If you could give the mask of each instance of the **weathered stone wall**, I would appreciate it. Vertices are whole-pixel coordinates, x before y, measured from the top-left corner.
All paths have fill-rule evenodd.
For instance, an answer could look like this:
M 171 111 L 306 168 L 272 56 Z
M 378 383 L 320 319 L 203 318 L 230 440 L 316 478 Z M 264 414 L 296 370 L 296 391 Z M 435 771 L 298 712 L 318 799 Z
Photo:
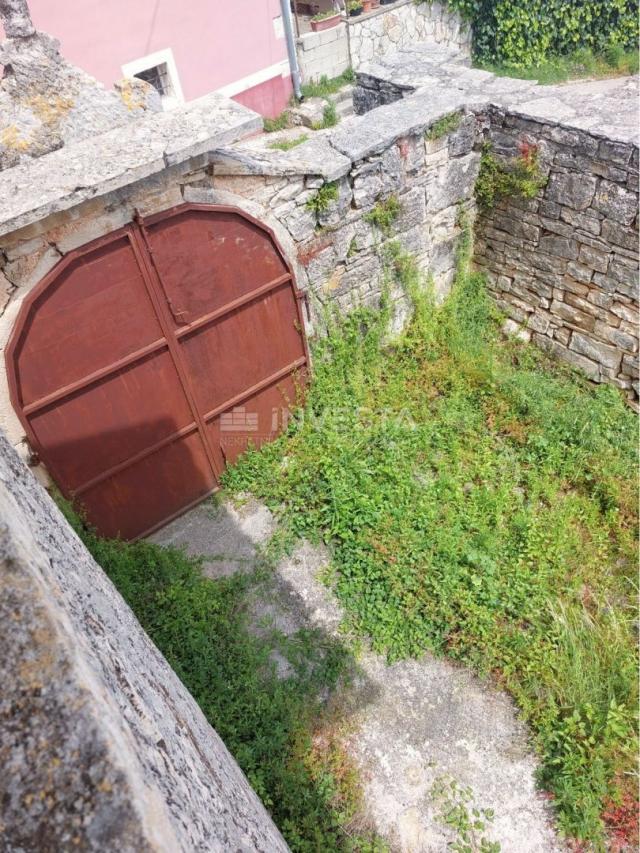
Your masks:
M 0 849 L 8 851 L 143 851 L 263 851 L 269 853 L 289 850 L 230 754 L 157 648 L 152 644 L 117 591 L 70 528 L 55 505 L 0 434 L 0 558 L 1 564 L 0 631 L 0 766 Z
M 347 131 L 334 133 L 326 147 L 325 165 L 334 169 L 325 176 L 303 168 L 297 174 L 279 175 L 275 160 L 238 159 L 238 151 L 214 159 L 211 192 L 202 187 L 188 192 L 188 197 L 214 203 L 222 191 L 255 203 L 255 213 L 264 220 L 275 219 L 287 233 L 298 263 L 300 285 L 316 297 L 310 303 L 335 301 L 344 311 L 357 305 L 376 303 L 383 284 L 385 245 L 397 240 L 404 249 L 414 254 L 422 271 L 432 277 L 437 292 L 442 298 L 453 281 L 460 203 L 473 208 L 473 191 L 480 155 L 473 151 L 475 136 L 475 118 L 467 114 L 456 132 L 431 143 L 424 134 L 431 121 L 426 110 L 424 124 L 415 127 L 406 119 L 410 112 L 407 104 L 406 115 L 389 116 L 389 135 L 378 144 L 371 129 L 380 127 L 384 116 L 372 117 L 361 127 L 362 138 L 373 142 L 362 144 Z M 372 212 L 392 196 L 399 200 L 400 213 L 387 232 L 370 220 Z M 326 182 L 335 184 L 338 198 L 317 214 L 308 204 Z M 262 174 L 245 174 L 259 168 Z
M 352 66 L 357 69 L 364 63 L 378 58 L 398 48 L 408 47 L 417 42 L 430 42 L 454 48 L 466 55 L 470 55 L 471 35 L 470 28 L 463 23 L 457 13 L 449 9 L 445 3 L 427 2 L 416 4 L 414 0 L 401 0 L 391 6 L 384 6 L 363 17 L 350 18 L 348 22 L 349 42 Z
M 341 23 L 334 27 L 323 31 L 305 33 L 297 41 L 297 52 L 303 83 L 317 81 L 323 76 L 330 78 L 337 77 L 350 67 L 350 61 L 349 44 L 346 23 Z
M 334 301 L 344 310 L 361 303 L 373 304 L 379 299 L 384 275 L 384 246 L 394 239 L 416 256 L 421 270 L 432 276 L 437 292 L 443 297 L 453 280 L 460 202 L 471 208 L 480 154 L 473 150 L 476 134 L 474 117 L 469 113 L 455 133 L 430 143 L 425 137 L 426 129 L 451 106 L 416 97 L 359 119 L 358 133 L 339 125 L 330 136 L 320 134 L 287 153 L 254 148 L 249 144 L 216 150 L 109 193 L 55 213 L 0 238 L 0 281 L 5 280 L 5 303 L 0 312 L 0 426 L 25 460 L 30 456 L 23 429 L 9 401 L 3 353 L 24 297 L 66 253 L 131 222 L 137 209 L 144 217 L 184 202 L 228 204 L 245 210 L 272 228 L 296 270 L 298 286 L 314 295 L 310 302 L 310 329 L 319 303 Z M 377 204 L 395 195 L 400 203 L 400 214 L 387 233 L 368 219 Z M 317 214 L 308 204 L 325 183 L 336 184 L 338 198 Z M 396 292 L 397 321 L 400 325 L 406 308 L 401 292 Z
M 520 333 L 556 357 L 581 369 L 595 382 L 610 382 L 625 390 L 632 399 L 638 399 L 638 146 L 630 143 L 612 142 L 601 135 L 574 130 L 495 109 L 489 113 L 490 129 L 488 135 L 496 155 L 508 158 L 519 156 L 519 145 L 524 141 L 538 146 L 540 168 L 548 177 L 548 182 L 537 198 L 527 201 L 508 199 L 477 221 L 476 262 L 486 273 L 500 308 L 521 327 Z
M 0 170 L 10 168 L 21 162 L 85 138 L 93 137 L 114 127 L 137 121 L 145 111 L 160 111 L 160 98 L 152 86 L 138 79 L 121 80 L 114 91 L 109 91 L 84 71 L 66 62 L 59 52 L 59 42 L 47 34 L 36 31 L 31 21 L 26 0 L 0 0 L 0 15 L 7 37 L 0 45 L 0 120 Z

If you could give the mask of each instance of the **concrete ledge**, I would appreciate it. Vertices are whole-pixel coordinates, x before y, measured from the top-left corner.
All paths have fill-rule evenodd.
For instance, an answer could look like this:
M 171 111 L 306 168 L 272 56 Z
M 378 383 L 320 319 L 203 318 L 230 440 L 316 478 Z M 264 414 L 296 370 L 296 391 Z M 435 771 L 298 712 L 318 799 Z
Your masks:
M 126 186 L 221 146 L 229 144 L 262 128 L 262 118 L 256 113 L 218 94 L 214 93 L 169 112 L 153 114 L 127 126 L 58 150 L 0 173 L 0 236 L 21 228 L 38 220 Z

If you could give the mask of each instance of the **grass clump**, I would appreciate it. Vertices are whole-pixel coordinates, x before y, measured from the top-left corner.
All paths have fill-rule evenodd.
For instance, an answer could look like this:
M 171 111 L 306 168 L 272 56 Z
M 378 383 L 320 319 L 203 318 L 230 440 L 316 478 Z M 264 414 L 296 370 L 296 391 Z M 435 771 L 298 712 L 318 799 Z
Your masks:
M 342 748 L 339 734 L 340 722 L 318 698 L 321 691 L 331 692 L 347 671 L 349 656 L 344 648 L 317 631 L 301 630 L 289 638 L 266 626 L 259 636 L 249 630 L 251 593 L 268 571 L 266 567 L 254 574 L 241 574 L 213 581 L 202 576 L 200 562 L 175 548 L 166 548 L 144 541 L 132 543 L 102 539 L 84 525 L 67 504 L 61 502 L 64 513 L 98 563 L 104 568 L 147 632 L 204 712 L 238 762 L 293 850 L 308 853 L 320 851 L 382 850 L 374 838 L 345 831 L 361 802 L 357 777 Z M 287 660 L 291 671 L 284 679 L 277 676 L 274 652 Z
M 268 145 L 269 148 L 275 150 L 288 151 L 305 142 L 308 138 L 308 134 L 302 134 L 297 137 L 288 140 L 284 140 L 273 142 Z
M 540 171 L 537 146 L 523 142 L 521 146 L 520 156 L 505 162 L 496 158 L 491 152 L 490 144 L 485 145 L 481 155 L 480 168 L 475 187 L 475 197 L 481 209 L 488 210 L 494 207 L 503 199 L 513 196 L 527 199 L 535 197 L 541 188 L 547 184 L 547 178 Z
M 582 48 L 564 56 L 551 56 L 537 63 L 521 67 L 515 65 L 483 63 L 482 67 L 499 75 L 534 80 L 542 84 L 556 84 L 578 79 L 591 78 L 599 79 L 639 73 L 639 54 L 637 50 L 626 50 L 621 45 L 613 43 L 606 47 L 602 53 L 597 54 L 587 48 Z
M 413 321 L 391 347 L 387 332 L 389 310 L 357 309 L 340 321 L 327 318 L 328 334 L 315 344 L 315 374 L 304 405 L 285 436 L 258 451 L 249 451 L 225 476 L 229 488 L 253 491 L 283 517 L 295 534 L 325 541 L 332 548 L 335 591 L 349 615 L 353 629 L 369 637 L 375 649 L 393 660 L 432 652 L 461 662 L 510 691 L 529 725 L 540 757 L 540 783 L 550 792 L 561 831 L 601 850 L 612 820 L 622 820 L 636 794 L 637 716 L 637 656 L 635 635 L 637 567 L 637 449 L 635 419 L 615 388 L 592 385 L 522 342 L 504 341 L 482 277 L 468 272 L 468 235 L 464 238 L 456 284 L 441 308 L 417 284 L 416 266 L 398 252 L 390 259 L 388 276 L 407 280 L 414 302 Z
M 462 113 L 458 112 L 453 112 L 446 115 L 434 122 L 424 136 L 429 141 L 435 141 L 458 129 L 462 120 Z
M 394 223 L 400 214 L 402 209 L 402 205 L 396 196 L 393 195 L 384 200 L 377 202 L 373 209 L 364 216 L 365 220 L 378 228 L 386 235 L 390 234 Z
M 326 183 L 315 192 L 306 202 L 306 208 L 318 214 L 326 211 L 332 202 L 337 201 L 339 193 L 337 182 Z
M 313 124 L 313 130 L 318 130 L 327 129 L 336 126 L 339 122 L 340 118 L 337 112 L 336 104 L 332 101 L 328 101 L 323 108 L 323 116 L 322 120 Z
M 354 82 L 355 78 L 355 74 L 352 68 L 348 68 L 341 74 L 333 78 L 329 78 L 325 75 L 322 75 L 319 81 L 306 83 L 301 86 L 301 92 L 304 98 L 320 97 L 325 98 L 340 91 L 344 87 Z
M 265 132 L 268 133 L 276 132 L 290 127 L 290 114 L 285 110 L 278 116 L 274 118 L 265 118 L 263 122 L 263 127 Z

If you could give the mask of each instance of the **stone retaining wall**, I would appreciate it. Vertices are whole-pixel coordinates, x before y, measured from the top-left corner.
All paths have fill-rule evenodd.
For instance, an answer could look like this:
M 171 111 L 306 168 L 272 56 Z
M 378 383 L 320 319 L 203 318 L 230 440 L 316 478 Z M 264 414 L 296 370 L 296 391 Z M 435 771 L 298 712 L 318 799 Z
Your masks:
M 404 130 L 399 124 L 395 136 L 380 150 L 368 151 L 348 146 L 348 137 L 333 136 L 333 151 L 327 146 L 326 163 L 334 162 L 336 171 L 329 182 L 336 186 L 338 198 L 317 214 L 307 205 L 326 181 L 311 170 L 286 177 L 269 174 L 277 170 L 266 161 L 262 166 L 263 175 L 247 174 L 229 158 L 215 159 L 210 192 L 201 187 L 187 192 L 188 198 L 216 202 L 221 190 L 254 203 L 256 215 L 267 221 L 272 217 L 287 231 L 299 268 L 299 283 L 317 298 L 311 302 L 335 301 L 344 311 L 359 304 L 376 304 L 383 283 L 385 246 L 392 241 L 398 241 L 403 249 L 414 254 L 421 270 L 432 278 L 439 297 L 444 297 L 453 280 L 460 204 L 473 209 L 473 189 L 480 157 L 474 150 L 475 118 L 468 114 L 455 133 L 431 143 L 425 139 L 425 127 Z M 393 196 L 401 210 L 387 233 L 371 221 L 372 210 Z M 344 155 L 335 151 L 342 140 Z
M 488 114 L 490 129 L 488 135 L 496 155 L 508 158 L 519 156 L 518 146 L 524 141 L 537 145 L 541 170 L 548 175 L 548 183 L 535 199 L 528 201 L 509 199 L 478 219 L 475 262 L 488 273 L 489 284 L 501 309 L 520 327 L 520 333 L 554 356 L 582 369 L 591 380 L 616 384 L 637 402 L 638 393 L 638 147 L 577 130 L 573 130 L 494 109 Z
M 232 850 L 283 853 L 289 849 L 229 752 L 157 648 L 151 643 L 125 602 L 71 529 L 56 506 L 0 434 L 0 561 L 1 565 L 0 700 L 0 849 L 8 851 L 120 851 L 124 853 Z
M 470 29 L 461 20 L 457 13 L 447 8 L 446 3 L 428 2 L 416 4 L 414 0 L 400 0 L 391 6 L 383 6 L 366 16 L 348 19 L 349 41 L 352 66 L 357 69 L 364 63 L 380 57 L 395 49 L 410 46 L 416 42 L 431 42 L 452 47 L 467 55 L 470 55 L 471 35 Z

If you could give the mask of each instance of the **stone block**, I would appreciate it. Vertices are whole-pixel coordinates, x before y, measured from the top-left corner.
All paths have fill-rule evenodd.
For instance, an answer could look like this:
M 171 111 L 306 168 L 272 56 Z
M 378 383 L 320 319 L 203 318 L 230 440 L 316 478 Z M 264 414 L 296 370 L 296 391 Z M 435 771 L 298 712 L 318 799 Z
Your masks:
M 563 345 L 557 340 L 553 340 L 541 334 L 534 334 L 532 339 L 535 344 L 549 354 L 566 362 L 582 371 L 593 381 L 599 382 L 601 377 L 601 373 L 599 365 L 590 359 Z
M 606 273 L 608 268 L 611 256 L 602 252 L 600 252 L 586 245 L 580 245 L 578 257 L 579 262 L 597 272 Z
M 573 149 L 574 154 L 590 157 L 596 156 L 598 148 L 598 141 L 591 136 L 585 133 L 560 126 L 555 126 L 547 129 L 547 134 L 550 139 L 558 144 Z
M 471 115 L 467 115 L 462 120 L 457 130 L 450 134 L 448 141 L 449 156 L 454 157 L 462 156 L 470 153 L 474 146 L 476 139 L 476 123 L 475 116 Z
M 631 288 L 637 288 L 638 284 L 638 264 L 628 259 L 613 256 L 608 270 L 610 277 L 620 284 L 625 285 Z
M 583 284 L 588 284 L 591 282 L 593 274 L 593 269 L 587 265 L 576 261 L 572 261 L 567 264 L 567 273 L 574 279 Z
M 510 319 L 503 321 L 502 330 L 507 337 L 511 337 L 524 342 L 528 342 L 531 337 L 531 331 L 522 328 L 522 326 Z
M 551 324 L 551 316 L 542 311 L 537 311 L 530 316 L 527 324 L 530 329 L 541 334 L 547 334 Z
M 586 297 L 589 292 L 589 288 L 587 284 L 575 279 L 571 274 L 565 274 L 560 281 L 556 278 L 555 282 L 562 291 L 579 296 Z M 566 269 L 569 270 L 570 263 Z
M 550 313 L 575 326 L 588 331 L 593 330 L 595 322 L 595 318 L 589 314 L 564 302 L 554 299 L 551 304 L 550 309 Z
M 606 310 L 598 306 L 597 303 L 590 301 L 577 294 L 569 292 L 566 292 L 564 298 L 565 303 L 595 317 L 602 318 L 606 317 Z
M 570 344 L 570 349 L 606 367 L 617 370 L 621 362 L 622 354 L 620 350 L 615 347 L 610 346 L 578 332 L 574 330 Z
M 594 196 L 596 185 L 596 178 L 588 174 L 556 174 L 551 175 L 550 179 L 545 191 L 546 198 L 559 204 L 568 206 L 576 210 L 584 210 L 589 207 Z
M 638 324 L 639 315 L 637 307 L 633 308 L 630 306 L 623 303 L 617 302 L 610 308 L 612 313 L 630 323 L 634 324 Z
M 475 154 L 470 154 L 463 157 L 453 159 L 443 166 L 435 183 L 429 185 L 427 189 L 427 209 L 429 213 L 436 212 L 457 204 L 461 201 L 469 199 L 472 195 L 479 168 L 479 156 Z
M 620 246 L 634 252 L 637 256 L 638 250 L 638 233 L 632 229 L 624 227 L 618 222 L 608 219 L 603 219 L 601 227 L 601 235 L 603 239 L 615 246 Z
M 426 232 L 428 223 L 425 223 L 426 213 L 426 202 L 424 189 L 420 187 L 414 187 L 414 188 L 402 194 L 399 198 L 401 206 L 400 213 L 394 225 L 394 229 L 399 232 L 406 231 L 417 226 L 423 226 Z M 448 232 L 451 233 L 451 228 L 455 226 L 455 219 Z
M 573 238 L 575 235 L 575 229 L 570 225 L 558 219 L 550 219 L 540 216 L 537 217 L 533 214 L 533 219 L 538 222 L 541 227 L 552 234 L 554 234 L 568 238 Z
M 583 212 L 579 212 L 567 207 L 561 208 L 560 217 L 563 221 L 576 228 L 584 231 L 594 236 L 598 236 L 601 231 L 601 222 L 592 211 Z
M 126 205 L 118 205 L 113 209 L 97 217 L 75 219 L 48 232 L 48 238 L 59 250 L 63 254 L 78 248 L 92 240 L 105 235 L 127 224 L 132 220 L 133 208 Z
M 620 143 L 608 140 L 604 140 L 599 143 L 598 155 L 599 159 L 606 162 L 610 162 L 619 166 L 626 166 L 630 163 L 633 147 L 631 144 Z
M 594 327 L 594 334 L 599 338 L 607 341 L 617 347 L 630 353 L 634 353 L 638 351 L 639 342 L 637 332 L 635 335 L 612 327 L 605 323 L 597 320 Z
M 316 217 L 314 212 L 305 206 L 298 206 L 294 205 L 292 210 L 284 214 L 278 214 L 278 210 L 274 211 L 289 232 L 294 241 L 300 242 L 313 236 L 316 225 Z
M 512 235 L 534 243 L 538 241 L 540 234 L 540 227 L 538 224 L 540 218 L 533 215 L 530 221 L 526 221 L 522 218 L 511 216 L 501 215 L 496 212 L 493 216 L 493 223 L 500 229 Z
M 622 358 L 621 372 L 626 375 L 636 377 L 639 375 L 639 362 L 638 355 L 631 355 L 625 354 Z
M 553 330 L 553 338 L 565 347 L 568 346 L 571 336 L 571 330 L 567 328 L 563 327 L 558 327 Z
M 586 296 L 587 300 L 600 308 L 609 309 L 613 303 L 613 297 L 611 294 L 605 293 L 597 289 L 591 289 Z
M 561 216 L 562 206 L 545 198 L 540 201 L 538 210 L 541 216 L 550 219 L 557 219 Z
M 344 219 L 350 208 L 353 195 L 348 179 L 344 178 L 339 181 L 337 186 L 338 194 L 337 200 L 330 202 L 326 210 L 318 212 L 318 221 L 321 226 L 332 226 L 340 224 Z
M 576 260 L 578 256 L 578 246 L 577 242 L 563 237 L 551 236 L 545 236 L 540 239 L 539 247 L 541 251 L 549 255 L 568 260 Z
M 4 276 L 15 286 L 28 290 L 37 284 L 62 258 L 61 254 L 54 246 L 46 245 L 39 250 L 29 255 L 22 256 L 13 261 L 6 264 L 3 269 Z
M 629 226 L 633 221 L 638 213 L 638 194 L 609 181 L 602 180 L 596 192 L 591 206 L 613 221 Z
M 263 853 L 284 853 L 289 849 L 242 772 L 187 690 L 146 634 L 125 602 L 68 524 L 59 510 L 2 435 L 0 441 L 0 546 L 3 593 L 0 597 L 0 615 L 5 628 L 0 635 L 2 751 L 5 779 L 2 788 L 2 837 L 5 850 L 151 851 L 254 850 Z

